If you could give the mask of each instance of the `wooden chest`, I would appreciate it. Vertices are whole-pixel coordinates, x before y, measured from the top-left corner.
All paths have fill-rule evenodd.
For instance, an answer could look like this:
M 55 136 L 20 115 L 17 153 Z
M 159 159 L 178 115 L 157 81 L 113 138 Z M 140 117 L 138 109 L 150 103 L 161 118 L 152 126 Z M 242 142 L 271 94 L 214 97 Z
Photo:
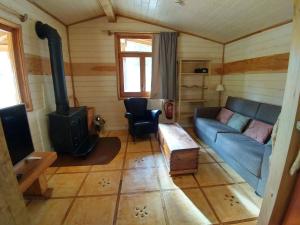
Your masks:
M 158 136 L 160 144 L 161 150 L 165 158 L 169 171 L 170 175 L 174 175 L 183 174 L 193 173 L 197 172 L 198 166 L 198 156 L 199 146 L 181 126 L 176 123 L 171 124 L 159 124 L 159 129 Z

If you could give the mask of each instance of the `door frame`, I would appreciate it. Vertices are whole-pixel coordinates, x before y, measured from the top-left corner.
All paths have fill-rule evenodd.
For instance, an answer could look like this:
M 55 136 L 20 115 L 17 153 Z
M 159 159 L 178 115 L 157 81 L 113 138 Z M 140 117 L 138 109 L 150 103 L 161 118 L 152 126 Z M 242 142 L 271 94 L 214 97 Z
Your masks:
M 288 173 L 297 155 L 300 144 L 300 133 L 296 128 L 296 122 L 300 120 L 300 71 L 300 0 L 294 0 L 294 13 L 292 25 L 293 27 L 292 41 L 291 45 L 289 63 L 287 77 L 281 114 L 279 120 L 278 131 L 270 162 L 270 175 L 266 187 L 265 196 L 263 200 L 261 211 L 258 220 L 258 225 L 277 225 L 281 224 L 290 200 L 291 195 L 297 179 L 297 174 L 292 176 Z

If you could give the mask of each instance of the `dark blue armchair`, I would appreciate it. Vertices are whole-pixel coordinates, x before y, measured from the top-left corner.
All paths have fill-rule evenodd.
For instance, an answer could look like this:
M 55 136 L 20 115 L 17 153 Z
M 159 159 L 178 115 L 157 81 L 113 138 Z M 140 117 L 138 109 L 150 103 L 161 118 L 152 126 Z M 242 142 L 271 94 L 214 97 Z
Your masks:
M 159 115 L 161 114 L 161 110 L 147 110 L 147 99 L 143 98 L 128 98 L 130 99 L 125 99 L 124 102 L 126 110 L 125 117 L 128 119 L 129 131 L 135 141 L 136 136 L 137 137 L 144 136 L 144 135 L 152 133 L 156 133 L 158 131 L 158 127 Z

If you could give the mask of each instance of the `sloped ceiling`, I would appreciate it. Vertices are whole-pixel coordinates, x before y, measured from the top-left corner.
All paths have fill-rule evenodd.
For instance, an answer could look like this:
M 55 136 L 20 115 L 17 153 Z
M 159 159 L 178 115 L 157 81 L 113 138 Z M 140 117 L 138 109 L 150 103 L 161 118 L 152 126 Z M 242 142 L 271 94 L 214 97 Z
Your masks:
M 248 34 L 292 19 L 293 5 L 293 0 L 185 0 L 183 5 L 176 4 L 174 0 L 111 0 L 114 9 L 116 14 L 127 16 L 171 27 L 180 30 L 192 33 L 222 42 L 227 42 Z M 68 0 L 52 1 L 54 0 L 29 0 L 34 2 L 44 9 L 57 17 L 66 24 L 69 24 L 98 15 L 104 14 L 98 0 L 84 0 L 80 1 Z

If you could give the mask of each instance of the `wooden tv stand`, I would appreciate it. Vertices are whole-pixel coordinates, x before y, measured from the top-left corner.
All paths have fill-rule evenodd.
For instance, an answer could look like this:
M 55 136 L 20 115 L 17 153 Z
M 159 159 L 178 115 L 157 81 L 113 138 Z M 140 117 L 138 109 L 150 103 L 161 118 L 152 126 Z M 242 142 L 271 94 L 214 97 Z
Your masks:
M 45 175 L 45 171 L 57 158 L 57 154 L 54 152 L 32 152 L 29 156 L 17 163 L 14 167 L 14 171 L 16 175 L 21 173 L 21 177 L 18 181 L 20 190 L 25 195 L 31 196 L 35 196 L 50 197 L 52 190 L 48 188 L 47 181 Z M 27 160 L 31 157 L 37 157 L 41 159 L 35 159 Z

